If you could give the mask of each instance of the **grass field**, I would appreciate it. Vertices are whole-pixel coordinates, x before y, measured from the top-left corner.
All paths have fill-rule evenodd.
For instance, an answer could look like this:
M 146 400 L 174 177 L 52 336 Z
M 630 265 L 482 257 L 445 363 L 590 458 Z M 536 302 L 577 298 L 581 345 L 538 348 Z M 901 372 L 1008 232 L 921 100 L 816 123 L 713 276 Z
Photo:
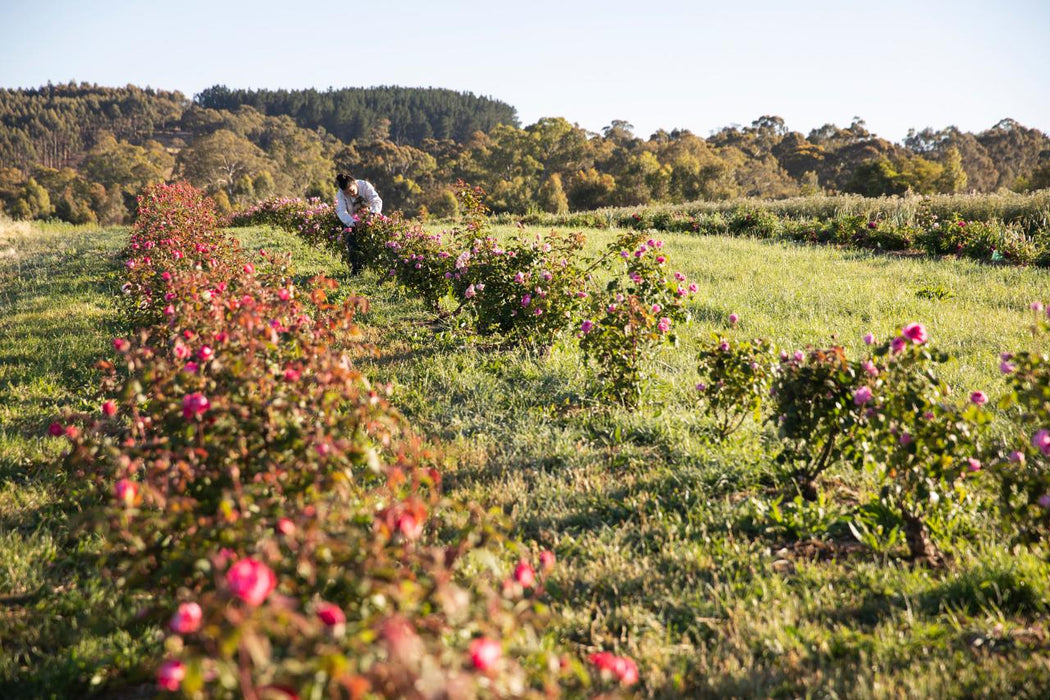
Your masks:
M 839 341 L 855 350 L 868 330 L 882 338 L 910 320 L 926 323 L 933 341 L 960 358 L 946 373 L 957 390 L 998 393 L 997 353 L 1026 345 L 1029 301 L 1050 298 L 1050 278 L 1045 271 L 714 237 L 664 236 L 673 262 L 701 287 L 681 347 L 662 353 L 641 409 L 629 411 L 600 404 L 575 344 L 566 340 L 549 349 L 494 350 L 451 329 L 435 329 L 422 305 L 370 274 L 348 279 L 342 263 L 282 232 L 258 228 L 234 231 L 248 247 L 291 251 L 300 274 L 327 272 L 374 302 L 363 323 L 382 354 L 366 371 L 397 386 L 393 401 L 445 455 L 445 489 L 503 510 L 518 537 L 554 549 L 560 561 L 548 590 L 559 614 L 558 634 L 581 653 L 603 648 L 632 655 L 642 670 L 641 693 L 660 696 L 1044 697 L 1050 684 L 1050 634 L 1044 622 L 1050 602 L 1050 569 L 1041 553 L 1010 549 L 999 526 L 990 489 L 977 488 L 972 513 L 942 525 L 939 533 L 952 561 L 941 571 L 905 562 L 903 546 L 876 550 L 860 546 L 848 531 L 852 508 L 873 486 L 865 473 L 840 468 L 823 481 L 829 499 L 819 507 L 784 508 L 778 520 L 769 505 L 784 494 L 771 464 L 775 435 L 752 423 L 726 443 L 716 441 L 694 398 L 696 348 L 711 332 L 728 332 L 728 314 L 741 315 L 735 334 L 767 337 L 788 348 Z M 114 691 L 133 683 L 156 637 L 131 625 L 132 610 L 116 601 L 86 565 L 93 545 L 66 536 L 78 505 L 65 496 L 68 477 L 56 467 L 54 442 L 43 436 L 57 410 L 96 405 L 94 361 L 110 353 L 109 340 L 119 329 L 114 303 L 118 252 L 126 230 L 7 228 L 0 232 L 0 690 L 0 696 L 68 695 L 97 684 Z M 590 246 L 603 246 L 612 234 L 589 230 Z
M 104 684 L 109 676 L 121 676 L 125 685 L 152 641 L 129 631 L 130 608 L 119 604 L 106 581 L 101 581 L 89 562 L 98 542 L 70 535 L 77 513 L 74 478 L 57 467 L 62 442 L 47 436 L 48 425 L 64 410 L 94 410 L 98 404 L 98 376 L 94 364 L 112 353 L 111 339 L 121 330 L 114 302 L 119 290 L 117 254 L 127 238 L 125 229 L 88 230 L 69 226 L 43 226 L 0 222 L 0 653 L 0 697 L 63 697 L 78 689 Z

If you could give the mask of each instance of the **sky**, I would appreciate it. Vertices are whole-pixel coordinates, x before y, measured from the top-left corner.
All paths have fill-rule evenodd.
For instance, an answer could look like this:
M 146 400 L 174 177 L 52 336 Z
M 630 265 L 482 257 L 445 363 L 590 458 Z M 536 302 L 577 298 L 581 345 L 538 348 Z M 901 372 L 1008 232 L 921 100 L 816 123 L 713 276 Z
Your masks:
M 509 3 L 463 0 L 332 2 L 181 0 L 177 3 L 75 0 L 1 0 L 0 5 L 0 88 L 34 87 L 73 80 L 111 86 L 136 85 L 183 92 L 189 97 L 208 87 L 292 89 L 391 85 L 446 88 L 494 97 L 515 107 L 523 126 L 545 117 L 562 117 L 596 133 L 616 119 L 634 124 L 636 134 L 645 138 L 658 129 L 689 129 L 702 137 L 731 124 L 746 125 L 763 115 L 780 115 L 791 129 L 805 132 L 829 122 L 845 127 L 859 115 L 871 131 L 897 142 L 912 128 L 956 126 L 978 132 L 1007 117 L 1050 133 L 1050 0 L 855 0 L 641 1 L 539 0 Z

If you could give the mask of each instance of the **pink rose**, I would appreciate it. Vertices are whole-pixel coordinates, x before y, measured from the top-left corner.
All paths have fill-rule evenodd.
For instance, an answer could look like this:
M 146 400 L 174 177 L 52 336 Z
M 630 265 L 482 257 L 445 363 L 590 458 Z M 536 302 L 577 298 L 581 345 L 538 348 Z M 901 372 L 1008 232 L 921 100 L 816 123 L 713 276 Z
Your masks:
M 906 339 L 902 336 L 896 336 L 891 342 L 891 349 L 894 354 L 898 354 L 902 352 L 907 343 Z
M 971 403 L 978 405 L 983 405 L 987 403 L 988 399 L 984 392 L 980 391 L 975 391 L 971 393 L 970 398 Z
M 276 586 L 276 578 L 274 572 L 266 565 L 251 558 L 245 558 L 235 563 L 226 573 L 226 582 L 232 593 L 252 606 L 260 605 L 273 591 Z
M 502 647 L 498 641 L 485 637 L 474 639 L 470 645 L 469 650 L 471 661 L 475 668 L 484 672 L 494 669 L 502 657 Z
M 200 628 L 202 620 L 202 610 L 199 604 L 195 602 L 191 602 L 181 604 L 171 619 L 169 625 L 172 630 L 179 634 L 190 634 L 197 631 Z
M 107 416 L 111 417 L 116 414 L 118 408 L 116 402 L 112 400 L 108 400 L 102 403 L 101 409 L 103 414 Z
M 638 681 L 638 671 L 637 666 L 633 660 L 627 657 L 616 656 L 609 652 L 602 652 L 591 655 L 589 661 L 605 674 L 609 674 L 617 678 L 623 686 L 631 686 Z
M 864 335 L 863 340 L 866 345 L 872 345 L 875 341 L 875 337 L 873 333 L 869 332 Z
M 902 332 L 903 336 L 910 340 L 915 344 L 921 344 L 926 342 L 928 337 L 927 332 L 924 326 L 918 323 L 913 323 L 904 327 Z
M 325 602 L 321 602 L 316 606 L 315 611 L 318 617 L 327 627 L 336 628 L 345 624 L 346 619 L 345 614 L 339 606 L 333 603 Z
M 873 393 L 870 387 L 866 386 L 862 386 L 853 392 L 853 398 L 855 405 L 862 406 L 871 401 L 873 397 Z
M 584 320 L 581 324 L 581 332 L 586 335 L 593 329 L 594 325 L 593 321 L 589 320 Z
M 1039 449 L 1044 455 L 1050 455 L 1050 431 L 1045 429 L 1041 429 L 1032 436 L 1031 442 L 1034 448 Z
M 157 674 L 157 686 L 163 690 L 172 691 L 177 691 L 180 687 L 186 673 L 185 667 L 180 661 L 174 660 L 170 660 L 163 663 L 159 668 Z
M 672 323 L 671 319 L 667 317 L 662 317 L 659 321 L 657 325 L 658 330 L 662 333 L 666 333 L 670 330 Z
M 184 396 L 182 404 L 183 414 L 184 418 L 188 420 L 198 418 L 210 409 L 210 403 L 206 396 L 198 392 Z
M 524 587 L 531 588 L 535 586 L 536 580 L 534 568 L 527 562 L 521 559 L 515 568 L 514 573 L 514 579 Z
M 138 493 L 138 487 L 137 483 L 127 479 L 119 479 L 114 486 L 114 493 L 118 501 L 122 502 L 127 507 L 133 506 Z
M 729 320 L 730 324 L 734 324 L 734 325 L 738 322 L 739 318 L 737 314 L 732 312 L 729 316 Z

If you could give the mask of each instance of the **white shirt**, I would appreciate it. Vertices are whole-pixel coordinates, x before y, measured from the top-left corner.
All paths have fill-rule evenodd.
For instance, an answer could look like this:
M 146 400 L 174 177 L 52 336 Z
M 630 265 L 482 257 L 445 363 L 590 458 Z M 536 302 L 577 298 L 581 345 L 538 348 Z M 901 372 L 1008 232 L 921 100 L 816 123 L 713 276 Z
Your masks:
M 382 210 L 382 201 L 374 187 L 369 182 L 362 180 L 356 180 L 358 191 L 357 197 L 352 201 L 347 198 L 342 189 L 337 190 L 335 210 L 341 222 L 348 227 L 354 225 L 353 212 L 359 203 L 364 203 L 372 214 L 380 214 Z

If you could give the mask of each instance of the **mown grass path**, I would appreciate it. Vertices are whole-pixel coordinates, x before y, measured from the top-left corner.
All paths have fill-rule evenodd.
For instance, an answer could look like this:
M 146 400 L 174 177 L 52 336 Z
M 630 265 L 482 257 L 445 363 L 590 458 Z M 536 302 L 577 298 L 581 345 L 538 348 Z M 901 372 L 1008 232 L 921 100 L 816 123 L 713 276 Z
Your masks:
M 600 405 L 574 342 L 560 342 L 547 352 L 528 348 L 499 352 L 452 330 L 434 329 L 425 308 L 372 273 L 349 282 L 373 301 L 373 312 L 362 319 L 382 355 L 365 371 L 398 387 L 393 401 L 447 453 L 445 485 L 450 492 L 498 507 L 511 517 L 517 537 L 556 550 L 560 562 L 549 589 L 562 618 L 560 635 L 586 652 L 603 648 L 631 654 L 642 667 L 643 693 L 654 695 L 913 697 L 1043 695 L 1050 682 L 1048 635 L 1043 619 L 1050 606 L 1050 569 L 1037 553 L 1011 550 L 994 514 L 995 497 L 987 483 L 976 482 L 968 512 L 938 526 L 952 562 L 945 570 L 927 570 L 905 561 L 900 545 L 877 552 L 859 545 L 847 529 L 856 505 L 874 491 L 869 474 L 840 467 L 825 482 L 827 504 L 778 521 L 768 513 L 783 491 L 772 463 L 777 438 L 766 428 L 749 424 L 738 438 L 717 443 L 693 399 L 696 348 L 714 332 L 728 333 L 728 313 L 741 314 L 737 334 L 768 337 L 787 348 L 838 341 L 857 351 L 867 330 L 883 338 L 911 320 L 926 323 L 936 344 L 960 357 L 945 373 L 960 392 L 978 388 L 997 394 L 997 353 L 1026 345 L 1029 301 L 1050 298 L 1050 277 L 1044 271 L 735 239 L 665 235 L 672 262 L 701 287 L 682 346 L 661 356 L 644 406 L 635 412 Z M 249 246 L 302 248 L 291 236 L 263 228 L 236 231 Z M 341 264 L 312 252 L 301 260 L 310 271 L 341 271 Z M 602 246 L 613 234 L 589 230 L 592 248 Z
M 66 411 L 98 411 L 98 374 L 93 365 L 112 354 L 111 339 L 121 331 L 115 302 L 118 289 L 119 250 L 126 242 L 126 229 L 86 230 L 82 228 L 0 223 L 0 697 L 61 697 L 104 685 L 111 676 L 136 668 L 150 639 L 127 631 L 128 610 L 117 604 L 88 562 L 96 542 L 69 534 L 78 512 L 76 480 L 58 466 L 65 441 L 47 436 L 48 425 Z

